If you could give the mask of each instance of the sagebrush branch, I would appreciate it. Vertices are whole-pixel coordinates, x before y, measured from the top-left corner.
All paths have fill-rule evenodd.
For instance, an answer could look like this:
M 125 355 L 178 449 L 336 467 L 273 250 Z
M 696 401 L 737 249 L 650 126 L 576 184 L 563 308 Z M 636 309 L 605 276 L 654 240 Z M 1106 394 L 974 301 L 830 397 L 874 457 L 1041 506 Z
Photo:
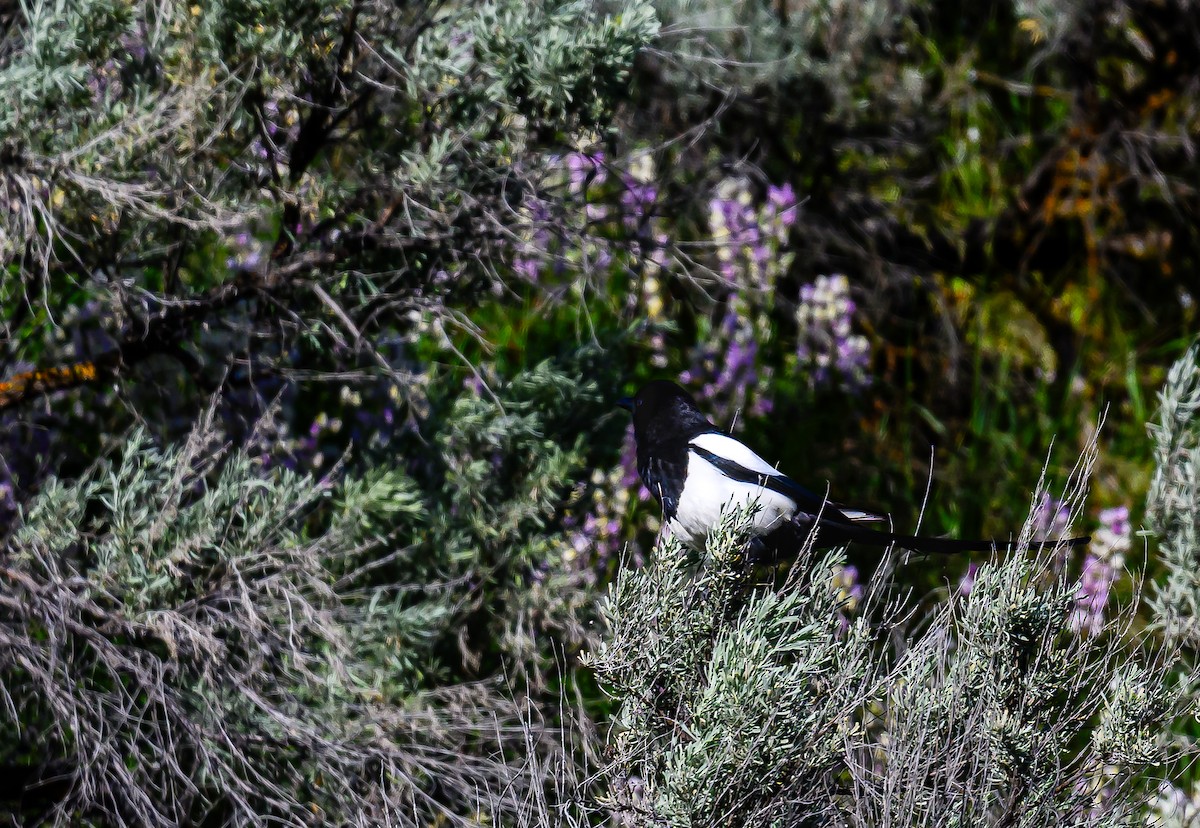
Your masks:
M 157 355 L 169 354 L 177 350 L 179 340 L 189 326 L 250 297 L 273 294 L 293 284 L 296 277 L 332 263 L 337 256 L 332 252 L 312 251 L 297 256 L 284 264 L 271 266 L 264 270 L 245 270 L 238 272 L 235 278 L 200 297 L 165 305 L 149 316 L 138 320 L 115 347 L 91 359 L 60 366 L 50 366 L 19 373 L 0 383 L 0 411 L 11 409 L 42 395 L 83 386 L 116 376 L 124 369 Z

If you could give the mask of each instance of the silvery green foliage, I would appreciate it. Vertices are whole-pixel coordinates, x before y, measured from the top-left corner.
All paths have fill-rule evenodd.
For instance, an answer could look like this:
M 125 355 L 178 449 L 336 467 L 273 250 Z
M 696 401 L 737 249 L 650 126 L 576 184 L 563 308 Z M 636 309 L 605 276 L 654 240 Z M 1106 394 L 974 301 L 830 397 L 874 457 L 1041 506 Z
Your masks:
M 455 184 L 465 166 L 501 170 L 508 180 L 537 134 L 590 134 L 590 130 L 607 130 L 613 105 L 627 87 L 628 70 L 638 49 L 653 39 L 658 23 L 650 6 L 637 2 L 614 5 L 607 15 L 591 0 L 558 0 L 528 3 L 511 0 L 492 0 L 455 8 L 434 16 L 412 47 L 386 46 L 392 65 L 400 67 L 407 92 L 414 99 L 430 99 L 453 120 L 456 129 L 434 136 L 427 146 L 414 147 L 403 154 L 405 164 L 397 170 L 398 183 L 415 181 L 425 186 Z M 510 200 L 517 205 L 521 197 L 516 180 L 508 181 Z M 480 158 L 465 157 L 468 148 Z
M 1156 584 L 1151 602 L 1157 621 L 1170 637 L 1180 639 L 1193 647 L 1200 643 L 1200 344 L 1193 344 L 1183 356 L 1175 362 L 1159 395 L 1160 408 L 1157 422 L 1148 428 L 1154 444 L 1155 468 L 1147 498 L 1147 521 L 1159 540 L 1160 557 L 1166 572 L 1165 580 Z
M 588 561 L 577 560 L 562 523 L 563 505 L 576 481 L 587 477 L 588 436 L 598 413 L 609 407 L 596 378 L 605 374 L 594 363 L 600 356 L 592 350 L 569 371 L 549 362 L 478 392 L 468 387 L 455 397 L 435 438 L 437 463 L 422 499 L 422 517 L 397 532 L 397 543 L 411 544 L 409 578 L 432 597 L 441 594 L 454 605 L 456 622 L 447 632 L 470 661 L 499 648 L 508 672 L 522 671 L 536 685 L 545 680 L 551 648 L 577 648 L 595 637 L 586 627 L 595 610 Z M 403 605 L 409 599 L 400 592 L 394 598 Z
M 35 0 L 17 4 L 0 37 L 0 265 L 47 277 L 64 265 L 72 273 L 105 273 L 106 293 L 145 289 L 156 295 L 193 294 L 229 278 L 222 253 L 248 234 L 268 249 L 291 234 L 294 253 L 321 260 L 320 274 L 304 259 L 293 265 L 356 318 L 360 290 L 372 293 L 376 323 L 381 294 L 405 294 L 404 311 L 429 294 L 470 287 L 474 281 L 444 278 L 469 262 L 477 278 L 495 268 L 493 244 L 517 219 L 525 179 L 538 156 L 529 147 L 608 130 L 611 111 L 625 93 L 633 57 L 656 33 L 655 15 L 644 2 L 601 4 L 592 0 L 503 0 L 398 4 L 373 0 L 228 0 L 192 3 Z M 187 291 L 161 277 L 185 259 Z M 406 273 L 406 289 L 380 273 Z
M 709 556 L 696 562 L 673 540 L 662 543 L 648 568 L 621 573 L 606 602 L 609 638 L 590 663 L 621 705 L 612 729 L 608 805 L 623 825 L 924 826 L 1108 826 L 1136 824 L 1155 791 L 1154 770 L 1168 755 L 1165 732 L 1181 701 L 1166 679 L 1172 665 L 1169 655 L 1142 648 L 1127 635 L 1135 604 L 1122 606 L 1099 636 L 1077 636 L 1069 626 L 1079 584 L 1066 576 L 1054 552 L 1017 551 L 981 565 L 969 595 L 951 594 L 930 606 L 883 600 L 891 589 L 886 560 L 869 587 L 863 614 L 842 631 L 834 572 L 844 553 L 801 553 L 784 586 L 757 583 L 743 562 L 739 518 L 731 515 L 712 533 Z
M 924 5 L 910 0 L 837 0 L 821 3 L 696 0 L 654 0 L 664 25 L 660 49 L 671 84 L 705 97 L 713 89 L 751 91 L 759 87 L 800 81 L 820 84 L 838 117 L 854 120 L 856 111 L 873 99 L 912 103 L 924 97 L 924 81 L 916 66 L 896 60 L 905 53 L 903 19 Z
M 1145 774 L 1167 758 L 1166 728 L 1176 714 L 1179 700 L 1166 681 L 1171 661 L 1161 655 L 1141 653 L 1124 636 L 1134 608 L 1127 606 L 1099 638 L 1074 634 L 1069 622 L 1078 586 L 1055 571 L 1051 556 L 1025 553 L 980 567 L 969 597 L 953 596 L 936 610 L 928 626 L 880 683 L 878 719 L 853 739 L 850 754 L 855 785 L 854 821 L 861 825 L 958 825 L 1099 826 L 1133 824 L 1155 787 Z
M 462 26 L 457 35 L 469 48 L 470 58 L 483 72 L 488 80 L 477 89 L 483 101 L 504 101 L 511 114 L 524 117 L 531 126 L 582 129 L 605 128 L 610 120 L 612 102 L 618 97 L 637 48 L 651 38 L 659 26 L 650 6 L 629 5 L 619 15 L 591 20 L 587 12 L 591 4 L 579 1 L 553 4 L 492 2 L 480 4 L 466 21 L 447 20 L 449 24 Z M 582 20 L 593 24 L 580 30 Z
M 429 681 L 437 642 L 456 633 L 467 589 L 461 569 L 457 582 L 390 582 L 386 576 L 450 566 L 420 548 L 418 535 L 385 556 L 393 527 L 456 525 L 430 494 L 404 473 L 380 471 L 342 485 L 277 468 L 265 470 L 258 450 L 227 450 L 210 414 L 184 445 L 159 449 L 142 433 L 134 433 L 119 455 L 72 483 L 50 480 L 0 554 L 0 764 L 7 769 L 0 800 L 31 824 L 76 825 L 82 813 L 95 825 L 266 824 L 425 825 L 515 819 L 545 787 L 546 759 L 555 756 L 564 779 L 572 764 L 543 739 L 541 725 L 492 682 Z M 508 489 L 494 491 L 495 529 L 503 534 L 515 525 L 505 514 L 536 522 L 546 507 L 521 504 L 521 487 L 567 485 L 517 471 Z M 536 422 L 536 414 L 521 410 L 518 392 L 510 416 Z M 495 622 L 536 626 L 516 612 Z M 525 383 L 536 391 L 546 385 L 535 377 Z M 464 556 L 470 543 L 464 539 L 453 552 Z
M 660 543 L 653 562 L 644 569 L 622 571 L 603 609 L 611 630 L 609 638 L 590 661 L 600 680 L 622 703 L 613 730 L 612 807 L 626 825 L 796 825 L 833 815 L 846 741 L 855 727 L 854 714 L 868 693 L 875 668 L 869 628 L 856 622 L 844 636 L 838 614 L 840 600 L 830 586 L 836 566 L 845 562 L 841 552 L 805 555 L 801 574 L 782 592 L 756 589 L 742 554 L 746 515 L 731 513 L 712 533 L 706 559 L 698 565 L 675 539 Z

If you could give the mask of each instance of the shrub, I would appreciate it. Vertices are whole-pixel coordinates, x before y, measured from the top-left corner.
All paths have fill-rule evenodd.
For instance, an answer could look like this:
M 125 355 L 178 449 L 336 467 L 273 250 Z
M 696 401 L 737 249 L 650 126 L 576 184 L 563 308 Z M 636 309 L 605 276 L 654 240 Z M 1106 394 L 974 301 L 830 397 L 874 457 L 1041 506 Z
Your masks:
M 968 588 L 946 592 L 931 606 L 896 592 L 888 556 L 867 584 L 858 616 L 846 624 L 845 550 L 801 551 L 782 586 L 762 582 L 744 560 L 745 515 L 731 514 L 709 536 L 709 551 L 698 563 L 674 539 L 661 542 L 650 566 L 622 572 L 604 604 L 610 635 L 590 662 L 620 707 L 613 726 L 608 802 L 626 825 L 1131 825 L 1155 791 L 1154 769 L 1170 756 L 1166 732 L 1185 699 L 1169 676 L 1176 660 L 1171 650 L 1142 643 L 1131 633 L 1138 601 L 1127 602 L 1103 621 L 1099 635 L 1084 635 L 1071 623 L 1081 586 L 1062 565 L 1061 550 L 1030 551 L 1030 523 L 1016 552 L 981 564 Z M 1096 454 L 1094 446 L 1078 467 L 1067 502 L 1077 510 Z

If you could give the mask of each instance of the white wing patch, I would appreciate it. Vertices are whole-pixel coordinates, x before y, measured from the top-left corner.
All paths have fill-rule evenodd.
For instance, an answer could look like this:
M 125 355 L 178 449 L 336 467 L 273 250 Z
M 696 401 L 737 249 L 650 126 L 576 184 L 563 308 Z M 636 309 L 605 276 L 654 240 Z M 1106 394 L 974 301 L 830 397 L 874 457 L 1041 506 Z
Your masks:
M 741 442 L 724 434 L 711 432 L 698 435 L 690 440 L 690 444 L 723 458 L 738 464 L 751 471 L 768 476 L 780 476 L 779 471 Z
M 690 440 L 691 445 L 737 464 L 752 472 L 766 476 L 779 477 L 784 475 L 744 444 L 725 434 L 711 432 L 698 435 Z M 772 492 L 764 492 L 762 487 L 749 484 L 739 484 L 746 488 L 737 491 L 736 501 L 740 504 L 750 500 L 746 492 L 753 491 L 764 507 L 768 506 L 765 499 L 768 494 L 772 500 L 786 500 L 790 507 L 776 511 L 786 511 L 789 519 L 797 506 L 786 496 Z M 829 500 L 830 506 L 855 523 L 876 523 L 889 521 L 888 515 L 847 507 Z M 704 478 L 708 478 L 708 469 L 701 467 L 697 470 Z M 696 466 L 693 459 L 689 464 L 689 479 Z M 737 485 L 725 478 L 724 485 L 730 487 Z M 706 488 L 716 488 L 717 484 L 711 481 Z M 708 509 L 709 517 L 714 510 Z M 714 467 L 713 473 L 720 474 Z
M 669 529 L 687 543 L 697 549 L 704 549 L 709 529 L 719 521 L 723 513 L 756 502 L 760 508 L 754 517 L 752 531 L 755 535 L 766 534 L 793 516 L 797 506 L 790 498 L 762 486 L 731 479 L 710 462 L 693 452 L 689 452 L 687 474 L 674 519 L 669 523 Z M 722 438 L 727 442 L 723 456 L 745 464 L 747 456 L 765 465 L 764 461 L 744 446 L 731 438 Z M 744 455 L 730 457 L 727 444 L 741 447 Z M 700 444 L 698 437 L 694 442 L 700 448 L 716 453 L 710 440 L 709 445 Z M 768 471 L 747 465 L 763 474 L 779 474 L 772 469 Z
M 856 523 L 870 523 L 883 522 L 888 520 L 887 516 L 881 514 L 839 506 L 837 507 L 847 518 Z

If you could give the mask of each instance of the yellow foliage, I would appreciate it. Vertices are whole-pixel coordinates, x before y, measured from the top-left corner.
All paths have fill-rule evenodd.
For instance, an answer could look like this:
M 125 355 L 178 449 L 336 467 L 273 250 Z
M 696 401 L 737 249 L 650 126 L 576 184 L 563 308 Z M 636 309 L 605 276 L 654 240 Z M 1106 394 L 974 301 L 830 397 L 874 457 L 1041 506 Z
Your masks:
M 1019 29 L 1028 35 L 1032 43 L 1037 44 L 1045 40 L 1046 34 L 1039 21 L 1033 18 L 1025 18 L 1020 21 L 1018 25 Z

